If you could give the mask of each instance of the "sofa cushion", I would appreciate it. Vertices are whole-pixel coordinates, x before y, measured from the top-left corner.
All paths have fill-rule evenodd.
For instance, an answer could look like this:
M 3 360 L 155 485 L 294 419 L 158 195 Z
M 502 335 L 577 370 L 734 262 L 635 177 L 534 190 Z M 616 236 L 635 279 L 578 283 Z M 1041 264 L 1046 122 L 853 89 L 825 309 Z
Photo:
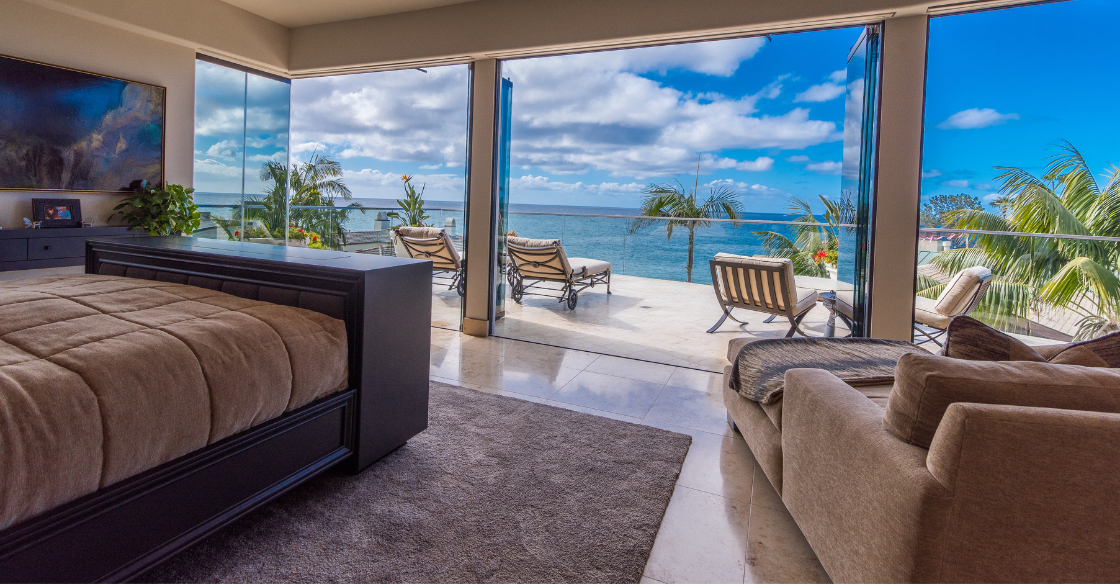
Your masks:
M 885 408 L 887 404 L 889 395 L 892 389 L 892 385 L 888 384 L 878 385 L 862 386 L 858 385 L 852 386 L 858 391 L 881 408 Z M 758 404 L 776 429 L 782 431 L 782 413 L 784 400 L 780 400 L 769 404 L 763 403 Z
M 901 440 L 927 449 L 948 406 L 957 402 L 1011 405 L 1120 413 L 1120 372 L 1111 369 L 1024 361 L 989 362 L 964 360 L 934 355 L 914 354 L 902 355 L 897 365 L 894 385 L 889 396 L 883 426 Z

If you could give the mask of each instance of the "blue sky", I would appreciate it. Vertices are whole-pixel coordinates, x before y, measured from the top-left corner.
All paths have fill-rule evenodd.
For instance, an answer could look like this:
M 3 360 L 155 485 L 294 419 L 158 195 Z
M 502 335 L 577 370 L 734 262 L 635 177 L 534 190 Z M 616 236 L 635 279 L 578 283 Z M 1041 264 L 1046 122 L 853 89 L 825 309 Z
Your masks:
M 1074 0 L 1063 2 L 931 19 L 927 79 L 923 196 L 963 193 L 990 200 L 998 187 L 996 166 L 1015 166 L 1041 176 L 1051 150 L 1059 140 L 1070 140 L 1082 153 L 1099 179 L 1109 163 L 1116 162 L 1116 138 L 1120 133 L 1120 117 L 1116 112 L 1120 81 L 1112 68 L 1120 54 L 1113 27 L 1120 16 L 1120 3 L 1113 0 Z
M 726 185 L 738 190 L 750 212 L 784 212 L 790 197 L 837 197 L 840 187 L 846 56 L 862 29 L 846 29 L 504 62 L 502 72 L 514 82 L 511 202 L 636 208 L 644 185 L 678 180 L 691 186 L 699 154 L 701 185 Z M 995 166 L 1019 166 L 1040 174 L 1051 147 L 1064 138 L 1080 148 L 1095 171 L 1105 171 L 1120 121 L 1113 111 L 1118 80 L 1109 67 L 1119 52 L 1107 27 L 1120 16 L 1120 3 L 1113 0 L 1074 0 L 1065 2 L 931 19 L 923 171 L 923 195 L 967 193 L 990 201 L 997 189 Z M 298 80 L 292 82 L 292 155 L 297 162 L 321 152 L 342 162 L 347 182 L 357 197 L 396 198 L 401 194 L 400 174 L 414 174 L 429 200 L 462 200 L 469 72 L 465 65 Z M 225 176 L 232 186 L 236 163 L 221 157 L 225 130 L 240 124 L 228 111 L 231 99 L 200 99 L 195 179 Z M 275 128 L 257 143 L 287 136 Z M 198 89 L 218 93 L 220 83 Z

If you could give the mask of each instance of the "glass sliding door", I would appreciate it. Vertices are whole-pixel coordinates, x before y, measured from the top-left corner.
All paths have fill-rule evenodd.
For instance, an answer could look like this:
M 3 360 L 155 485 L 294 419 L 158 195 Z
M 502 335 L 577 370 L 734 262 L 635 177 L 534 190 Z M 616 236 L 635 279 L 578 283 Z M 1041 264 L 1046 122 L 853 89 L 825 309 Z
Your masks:
M 509 221 L 510 147 L 511 142 L 512 96 L 513 84 L 509 78 L 501 78 L 499 101 L 497 171 L 496 181 L 497 193 L 495 204 L 497 255 L 498 269 L 494 271 L 496 288 L 494 318 L 501 318 L 505 315 L 506 281 L 508 259 L 506 245 L 506 239 L 510 232 Z
M 868 294 L 871 259 L 871 244 L 875 189 L 875 163 L 876 159 L 880 29 L 880 25 L 868 25 L 849 54 L 847 70 L 840 207 L 837 294 L 846 301 L 850 294 L 854 314 L 852 336 L 865 336 L 868 330 L 869 300 Z
M 282 244 L 287 240 L 289 144 L 291 85 L 288 80 L 201 55 L 196 63 L 196 97 L 194 178 L 195 198 L 203 217 L 203 224 L 194 234 L 199 237 Z

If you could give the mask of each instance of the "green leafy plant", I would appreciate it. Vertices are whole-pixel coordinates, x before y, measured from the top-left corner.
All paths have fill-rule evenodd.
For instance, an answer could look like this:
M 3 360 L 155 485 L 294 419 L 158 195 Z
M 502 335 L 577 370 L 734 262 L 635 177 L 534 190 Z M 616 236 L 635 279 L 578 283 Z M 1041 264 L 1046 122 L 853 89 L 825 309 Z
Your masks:
M 144 188 L 130 193 L 114 209 L 115 213 L 109 219 L 121 215 L 124 222 L 145 230 L 152 236 L 170 235 L 180 233 L 189 235 L 201 225 L 201 216 L 193 198 L 194 188 L 185 188 L 181 185 L 172 184 L 162 188 Z
M 399 220 L 401 224 L 393 227 L 394 230 L 402 226 L 420 227 L 425 226 L 424 221 L 430 218 L 423 209 L 424 202 L 422 197 L 427 184 L 423 185 L 418 193 L 411 183 L 413 177 L 408 175 L 402 175 L 401 179 L 404 183 L 405 199 L 396 201 L 401 210 L 389 212 L 386 216 Z
M 1116 276 L 1120 249 L 1117 243 L 1104 241 L 997 235 L 974 235 L 972 247 L 947 250 L 940 253 L 930 262 L 944 273 L 953 273 L 979 264 L 993 271 L 993 280 L 975 316 L 995 326 L 1010 326 L 1028 319 L 1031 308 L 1039 304 L 1070 310 L 1081 317 L 1076 338 L 1087 339 L 1120 329 L 1120 277 Z M 1002 172 L 996 179 L 1001 182 L 998 214 L 983 210 L 961 209 L 948 213 L 949 227 L 982 231 L 1023 232 L 1087 236 L 1120 237 L 1120 169 L 1112 165 L 1105 174 L 1107 182 L 1101 186 L 1079 152 L 1070 142 L 1059 143 L 1041 178 L 1017 167 L 995 167 Z M 946 285 L 924 277 L 918 281 L 919 295 L 935 298 Z
M 682 227 L 688 230 L 688 251 L 686 269 L 686 281 L 690 282 L 694 263 L 694 252 L 695 230 L 710 227 L 711 222 L 706 220 L 723 218 L 735 220 L 740 219 L 743 212 L 741 203 L 735 191 L 723 186 L 713 187 L 707 199 L 700 203 L 697 198 L 699 169 L 699 156 L 694 187 L 690 192 L 678 181 L 674 184 L 650 184 L 642 191 L 645 195 L 640 210 L 641 215 L 650 217 L 669 218 L 669 220 L 647 219 L 635 219 L 631 221 L 629 228 L 630 235 L 654 225 L 665 225 L 667 239 L 671 239 L 674 227 Z
M 762 238 L 762 243 L 770 256 L 788 258 L 793 262 L 795 274 L 819 277 L 829 277 L 827 266 L 836 267 L 838 260 L 839 236 L 841 225 L 854 223 L 855 210 L 850 203 L 845 203 L 820 196 L 820 200 L 825 208 L 823 225 L 808 225 L 822 223 L 814 213 L 808 200 L 795 198 L 790 199 L 789 211 L 794 217 L 793 221 L 800 224 L 792 225 L 793 239 L 782 233 L 771 231 L 756 231 L 755 234 Z

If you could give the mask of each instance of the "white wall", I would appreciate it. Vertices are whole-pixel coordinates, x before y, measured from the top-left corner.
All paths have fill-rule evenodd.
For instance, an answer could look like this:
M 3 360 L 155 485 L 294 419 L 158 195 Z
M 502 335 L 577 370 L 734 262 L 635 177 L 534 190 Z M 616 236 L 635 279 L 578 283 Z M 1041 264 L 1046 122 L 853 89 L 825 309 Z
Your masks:
M 139 35 L 17 0 L 0 0 L 0 54 L 8 55 L 167 87 L 166 136 L 166 178 L 169 183 L 191 185 L 193 172 L 195 50 L 190 48 Z M 121 196 L 112 194 L 59 195 L 40 193 L 0 191 L 0 227 L 7 229 L 22 226 L 22 218 L 31 216 L 31 198 L 55 196 L 81 199 L 84 218 L 103 225 Z

